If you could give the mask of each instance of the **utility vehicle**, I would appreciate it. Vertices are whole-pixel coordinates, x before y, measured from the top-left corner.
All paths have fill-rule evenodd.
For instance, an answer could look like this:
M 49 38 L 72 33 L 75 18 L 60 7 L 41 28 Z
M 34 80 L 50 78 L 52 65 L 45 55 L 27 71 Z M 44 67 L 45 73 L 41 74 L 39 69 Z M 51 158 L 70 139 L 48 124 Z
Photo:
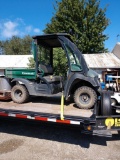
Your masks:
M 58 33 L 56 34 L 49 34 L 37 36 L 33 36 L 32 51 L 34 56 L 35 64 L 35 69 L 6 69 L 5 73 L 5 77 L 10 80 L 9 81 L 9 85 L 11 86 L 11 96 L 13 101 L 17 103 L 22 103 L 27 102 L 29 96 L 49 96 L 55 94 L 61 93 L 63 90 L 65 99 L 66 100 L 73 96 L 75 104 L 80 108 L 88 109 L 92 107 L 93 107 L 97 100 L 98 96 L 100 96 L 100 84 L 97 73 L 90 69 L 89 69 L 81 52 L 80 51 L 73 42 L 68 34 L 64 33 Z M 55 48 L 57 48 L 58 54 L 63 54 L 63 59 L 64 59 L 68 60 L 66 64 L 68 68 L 66 72 L 66 77 L 58 76 L 59 75 L 54 75 L 53 68 L 53 60 L 54 60 L 53 56 L 53 52 L 55 52 Z M 65 52 L 61 52 L 61 48 L 63 51 Z

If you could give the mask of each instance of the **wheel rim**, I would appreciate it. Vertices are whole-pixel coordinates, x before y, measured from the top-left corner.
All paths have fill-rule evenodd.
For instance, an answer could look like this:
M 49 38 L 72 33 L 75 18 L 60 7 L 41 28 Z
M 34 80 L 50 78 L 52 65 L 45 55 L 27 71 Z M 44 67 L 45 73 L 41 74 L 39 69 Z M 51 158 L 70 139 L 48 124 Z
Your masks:
M 86 93 L 84 93 L 80 95 L 79 98 L 80 103 L 84 104 L 88 104 L 90 101 L 90 95 Z
M 15 89 L 14 95 L 16 99 L 21 99 L 23 96 L 23 94 L 21 90 L 17 89 L 16 91 Z

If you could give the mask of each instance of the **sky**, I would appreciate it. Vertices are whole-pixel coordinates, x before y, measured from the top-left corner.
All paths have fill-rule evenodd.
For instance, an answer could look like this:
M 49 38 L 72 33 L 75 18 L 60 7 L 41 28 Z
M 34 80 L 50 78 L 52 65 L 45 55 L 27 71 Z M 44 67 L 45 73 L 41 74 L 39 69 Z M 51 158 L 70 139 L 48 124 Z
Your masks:
M 29 34 L 29 35 L 33 36 L 34 35 L 43 34 L 43 30 L 45 29 L 47 23 L 49 23 L 53 15 L 54 11 L 53 3 L 54 4 L 55 4 L 55 0 L 5 0 L 0 0 L 0 40 L 5 40 L 11 38 L 13 35 L 22 37 Z M 103 8 L 107 5 L 108 5 L 106 13 L 106 18 L 110 19 L 110 23 L 106 30 L 104 32 L 109 38 L 105 42 L 105 48 L 108 48 L 109 52 L 111 52 L 117 42 L 120 42 L 120 0 L 101 0 L 100 7 Z

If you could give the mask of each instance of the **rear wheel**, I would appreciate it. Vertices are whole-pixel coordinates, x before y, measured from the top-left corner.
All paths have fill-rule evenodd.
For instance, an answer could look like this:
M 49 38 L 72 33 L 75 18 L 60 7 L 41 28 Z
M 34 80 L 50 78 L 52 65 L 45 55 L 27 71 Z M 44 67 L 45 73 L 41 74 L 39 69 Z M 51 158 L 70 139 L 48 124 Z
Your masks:
M 97 95 L 95 91 L 91 88 L 86 86 L 81 86 L 83 87 L 80 87 L 75 91 L 74 96 L 74 101 L 79 108 L 86 109 L 92 108 L 96 102 L 97 98 Z
M 19 103 L 23 103 L 27 101 L 29 97 L 29 94 L 26 88 L 27 87 L 25 87 L 22 85 L 15 85 L 12 89 L 11 93 L 11 97 L 14 102 Z

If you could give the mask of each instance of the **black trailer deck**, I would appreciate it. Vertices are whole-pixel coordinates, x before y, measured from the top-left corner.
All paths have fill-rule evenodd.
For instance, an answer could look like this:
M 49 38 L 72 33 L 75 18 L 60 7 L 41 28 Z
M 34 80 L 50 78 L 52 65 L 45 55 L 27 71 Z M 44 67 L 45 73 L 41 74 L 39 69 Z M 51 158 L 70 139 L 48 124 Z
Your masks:
M 84 110 L 77 108 L 74 104 L 74 103 L 64 105 L 64 120 L 61 120 L 61 107 L 60 102 L 61 104 L 61 100 L 60 96 L 56 96 L 58 97 L 42 97 L 41 100 L 38 96 L 37 98 L 35 97 L 34 96 L 33 101 L 23 104 L 18 104 L 11 101 L 5 102 L 1 101 L 0 104 L 0 115 L 3 116 L 7 116 L 11 117 L 32 119 L 36 120 L 49 121 L 61 123 L 79 124 L 80 124 L 81 118 L 79 117 L 82 117 L 82 122 L 84 118 L 85 119 L 89 119 L 93 115 L 93 111 L 91 110 Z
M 64 110 L 63 114 L 65 118 L 61 119 L 61 107 L 60 103 L 61 99 L 58 95 L 57 97 L 45 97 L 43 98 L 37 97 L 32 100 L 28 103 L 22 104 L 18 104 L 14 103 L 11 101 L 6 102 L 2 101 L 0 101 L 0 117 L 15 119 L 24 119 L 35 121 L 41 121 L 55 123 L 69 125 L 80 126 L 82 132 L 95 135 L 104 136 L 112 136 L 111 131 L 111 130 L 115 130 L 119 131 L 120 129 L 120 114 L 116 112 L 116 115 L 106 116 L 98 115 L 97 112 L 98 105 L 95 106 L 94 109 L 90 110 L 85 110 L 77 108 L 74 103 L 64 105 Z

